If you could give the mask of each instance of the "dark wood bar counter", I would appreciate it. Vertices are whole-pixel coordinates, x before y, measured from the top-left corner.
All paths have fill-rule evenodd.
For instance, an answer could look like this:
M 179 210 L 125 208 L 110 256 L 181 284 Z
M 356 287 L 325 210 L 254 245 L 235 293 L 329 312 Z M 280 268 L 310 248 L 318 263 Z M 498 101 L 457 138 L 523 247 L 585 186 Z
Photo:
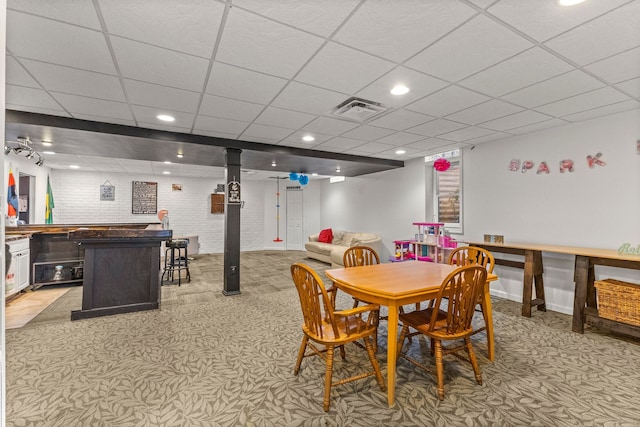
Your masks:
M 91 228 L 68 231 L 68 240 L 82 244 L 84 248 L 84 268 L 82 310 L 71 311 L 71 320 L 75 320 L 108 315 L 154 309 L 160 307 L 160 252 L 161 242 L 171 239 L 173 233 L 169 230 L 158 230 L 119 228 L 101 229 Z

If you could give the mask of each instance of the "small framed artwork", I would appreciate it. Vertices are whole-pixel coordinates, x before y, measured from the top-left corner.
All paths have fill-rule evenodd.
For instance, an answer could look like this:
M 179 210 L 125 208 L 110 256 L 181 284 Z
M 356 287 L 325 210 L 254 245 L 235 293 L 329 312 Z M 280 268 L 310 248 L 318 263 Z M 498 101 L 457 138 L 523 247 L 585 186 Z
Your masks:
M 172 191 L 182 191 L 182 184 L 172 184 L 171 187 L 172 187 Z
M 115 199 L 115 186 L 111 185 L 107 185 L 107 183 L 104 183 L 106 184 L 100 186 L 100 200 L 103 201 L 114 201 Z

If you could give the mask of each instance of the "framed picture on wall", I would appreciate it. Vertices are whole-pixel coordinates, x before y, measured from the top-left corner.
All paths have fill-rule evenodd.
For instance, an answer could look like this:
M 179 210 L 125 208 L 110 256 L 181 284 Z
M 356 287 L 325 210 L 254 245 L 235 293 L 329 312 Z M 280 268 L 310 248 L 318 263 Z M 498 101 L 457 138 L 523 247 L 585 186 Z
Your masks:
M 132 214 L 157 214 L 157 182 L 132 181 Z

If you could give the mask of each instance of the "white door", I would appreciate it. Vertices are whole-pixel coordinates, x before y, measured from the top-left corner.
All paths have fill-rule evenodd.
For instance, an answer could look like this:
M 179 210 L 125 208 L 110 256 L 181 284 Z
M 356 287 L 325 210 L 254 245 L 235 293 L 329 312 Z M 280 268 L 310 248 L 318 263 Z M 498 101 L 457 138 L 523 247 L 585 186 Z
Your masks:
M 287 188 L 286 197 L 286 250 L 304 250 L 303 227 L 303 191 L 298 188 L 295 189 Z

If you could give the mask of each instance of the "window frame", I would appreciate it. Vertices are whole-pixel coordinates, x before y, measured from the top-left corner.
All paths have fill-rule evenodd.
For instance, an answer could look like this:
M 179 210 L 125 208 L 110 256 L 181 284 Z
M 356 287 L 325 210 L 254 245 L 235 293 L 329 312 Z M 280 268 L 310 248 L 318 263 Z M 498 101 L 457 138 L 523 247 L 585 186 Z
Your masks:
M 439 222 L 438 199 L 439 195 L 438 188 L 438 183 L 439 179 L 438 174 L 433 165 L 437 159 L 444 158 L 448 160 L 453 164 L 459 165 L 459 190 L 458 194 L 459 208 L 459 221 L 454 223 L 452 222 L 444 223 L 445 230 L 453 234 L 463 234 L 464 204 L 463 189 L 464 185 L 463 176 L 463 161 L 462 150 L 457 149 L 450 151 L 429 156 L 425 156 L 425 163 L 427 183 L 426 187 L 427 195 L 426 199 L 427 203 L 427 218 L 432 217 L 434 222 Z

